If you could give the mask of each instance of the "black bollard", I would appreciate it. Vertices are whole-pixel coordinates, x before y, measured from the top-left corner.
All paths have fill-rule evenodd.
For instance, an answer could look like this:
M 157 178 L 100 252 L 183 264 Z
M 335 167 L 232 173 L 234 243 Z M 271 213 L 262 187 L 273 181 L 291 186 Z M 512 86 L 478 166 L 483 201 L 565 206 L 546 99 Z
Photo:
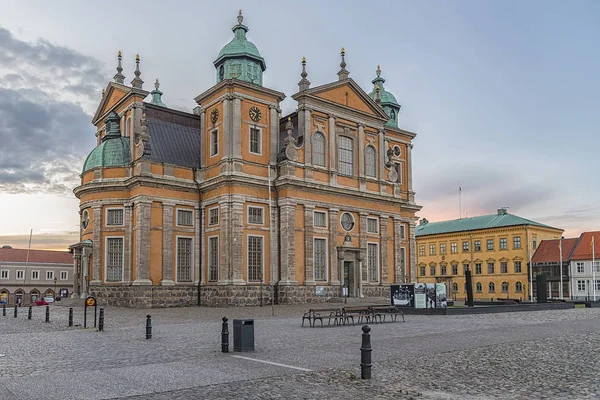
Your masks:
M 152 337 L 152 328 L 151 315 L 147 315 L 146 318 L 146 339 L 151 339 Z
M 469 268 L 468 267 L 465 271 L 466 288 L 467 296 L 466 300 L 465 305 L 469 307 L 474 307 L 473 291 L 472 278 L 472 274 Z
M 14 318 L 17 318 L 18 312 L 18 308 L 16 307 L 18 307 L 15 303 L 14 310 Z
M 73 309 L 71 306 L 69 309 L 68 322 L 68 326 L 71 327 L 73 326 Z
M 48 305 L 46 306 L 45 321 L 47 323 L 51 322 L 50 321 L 50 309 Z
M 98 325 L 98 331 L 103 331 L 104 329 L 104 309 L 102 308 L 100 308 L 99 318 Z
M 28 320 L 31 320 L 32 318 L 32 306 L 30 305 L 28 309 Z
M 229 343 L 228 336 L 229 338 L 228 325 L 228 318 L 223 316 L 222 321 L 222 352 L 224 353 L 228 353 L 229 349 Z
M 372 357 L 372 349 L 370 339 L 370 333 L 371 329 L 368 324 L 362 327 L 363 334 L 362 335 L 361 358 L 361 379 L 371 379 Z
M 6 306 L 4 303 L 2 309 L 3 307 L 3 316 L 6 316 Z

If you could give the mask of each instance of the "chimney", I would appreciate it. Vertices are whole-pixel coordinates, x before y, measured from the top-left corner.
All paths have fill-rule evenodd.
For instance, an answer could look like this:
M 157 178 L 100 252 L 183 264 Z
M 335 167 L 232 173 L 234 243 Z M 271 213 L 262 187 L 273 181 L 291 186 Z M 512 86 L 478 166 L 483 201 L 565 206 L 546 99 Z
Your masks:
M 497 209 L 497 213 L 499 216 L 504 215 L 508 214 L 507 213 L 507 210 L 503 208 L 499 208 L 501 209 Z

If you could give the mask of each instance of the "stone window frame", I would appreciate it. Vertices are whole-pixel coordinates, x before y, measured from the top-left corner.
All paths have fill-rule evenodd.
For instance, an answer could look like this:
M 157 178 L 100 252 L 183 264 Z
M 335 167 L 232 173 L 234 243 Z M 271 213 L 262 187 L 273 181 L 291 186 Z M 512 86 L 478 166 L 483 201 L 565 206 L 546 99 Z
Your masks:
M 132 119 L 131 116 L 129 116 L 125 119 L 124 128 L 124 137 L 130 137 L 131 135 L 132 129 L 133 131 L 131 124 Z
M 179 227 L 193 228 L 195 225 L 194 211 L 193 209 L 185 208 L 176 208 L 176 219 L 175 217 L 176 222 L 176 226 Z M 185 213 L 187 212 L 191 213 L 191 224 L 184 224 L 180 223 L 180 211 L 181 213 Z
M 451 285 L 453 285 L 453 291 L 457 293 L 459 290 L 458 285 L 459 284 L 455 282 Z
M 447 264 L 440 264 L 440 275 L 442 276 L 446 276 L 447 274 Z
M 402 223 L 400 225 L 400 239 L 406 239 L 406 225 Z
M 68 271 L 61 271 L 60 274 L 60 279 L 61 281 L 65 281 L 68 280 Z
M 402 184 L 403 182 L 403 169 L 404 169 L 403 165 L 403 161 L 398 161 L 394 162 L 395 167 L 398 177 L 396 181 L 397 184 Z
M 0 279 L 4 280 L 8 280 L 10 275 L 9 270 L 5 269 L 1 269 L 3 270 L 0 270 Z
M 477 275 L 481 275 L 482 273 L 482 263 L 475 263 L 475 274 Z
M 367 217 L 367 233 L 374 234 L 379 234 L 379 218 L 375 217 Z M 370 230 L 369 226 L 369 222 L 373 222 L 371 221 L 375 221 L 375 230 Z
M 440 255 L 444 255 L 447 254 L 446 243 L 440 243 Z
M 469 241 L 463 241 L 462 244 L 462 249 L 463 253 L 468 252 L 469 252 Z
M 436 255 L 436 247 L 435 243 L 429 245 L 429 256 L 431 256 Z
M 523 284 L 519 281 L 518 280 L 515 284 L 515 292 L 518 293 L 522 293 L 523 291 Z
M 264 282 L 264 271 L 265 259 L 264 255 L 265 245 L 265 239 L 264 235 L 248 234 L 246 238 L 246 256 L 247 282 L 257 282 L 257 283 L 261 282 L 260 275 L 262 275 L 262 279 Z M 261 249 L 259 253 L 261 256 L 261 267 L 259 273 L 259 278 L 250 280 L 250 238 L 261 238 Z
M 481 250 L 481 240 L 475 240 L 474 243 L 474 251 L 476 252 L 480 252 Z
M 488 287 L 488 293 L 495 293 L 495 283 L 493 282 L 489 282 Z
M 426 276 L 426 266 L 424 265 L 420 265 L 419 268 L 420 276 Z
M 377 179 L 377 152 L 376 148 L 372 145 L 368 144 L 365 149 L 365 176 L 371 178 Z
M 520 261 L 514 261 L 513 264 L 514 269 L 514 273 L 522 273 L 522 262 Z M 518 270 L 517 267 L 517 262 L 518 264 Z
M 47 270 L 46 273 L 46 280 L 52 281 L 55 277 L 55 274 L 53 270 Z
M 194 255 L 195 257 L 194 250 L 194 236 L 186 235 L 176 235 L 175 242 L 175 265 L 174 263 L 175 281 L 177 283 L 194 283 Z M 179 239 L 190 239 L 190 280 L 179 280 Z
M 39 280 L 40 271 L 38 270 L 32 270 L 31 273 L 31 280 Z
M 219 212 L 220 208 L 218 205 L 213 207 L 208 208 L 208 226 L 218 226 L 219 224 L 219 219 L 220 217 Z M 216 222 L 214 223 L 213 224 L 212 219 L 213 215 L 211 213 L 216 210 Z
M 486 250 L 489 251 L 494 251 L 494 240 L 492 239 L 487 239 L 486 244 Z
M 311 159 L 313 165 L 318 167 L 327 168 L 327 138 L 325 134 L 321 131 L 317 131 L 312 134 L 311 139 L 312 150 Z M 322 137 L 323 148 L 323 152 L 316 151 L 319 149 L 317 146 L 318 143 L 317 142 Z M 322 160 L 318 159 L 322 155 Z M 319 139 L 316 138 L 319 137 Z
M 436 276 L 437 267 L 435 264 L 433 265 L 428 266 L 430 267 L 430 276 Z
M 209 135 L 209 158 L 215 157 L 219 155 L 219 127 L 214 127 L 216 128 L 211 129 Z M 213 150 L 217 150 L 215 151 L 213 153 Z
M 24 280 L 25 278 L 25 270 L 17 270 L 15 275 L 17 280 Z
M 371 283 L 379 283 L 379 279 L 380 275 L 379 270 L 380 266 L 379 259 L 379 242 L 367 242 L 367 281 Z M 374 257 L 375 259 L 375 265 L 373 266 L 370 265 L 371 261 L 371 257 L 369 255 L 369 246 L 375 246 L 375 253 Z M 373 270 L 375 275 L 374 277 L 372 276 Z
M 207 237 L 207 266 L 208 270 L 207 272 L 208 282 L 218 282 L 219 274 L 219 259 L 220 255 L 219 246 L 219 235 L 213 235 Z M 210 268 L 215 267 L 211 261 L 214 261 L 211 256 L 211 241 L 216 239 L 216 254 L 215 252 L 216 259 L 216 270 L 213 270 Z M 216 272 L 216 276 L 213 280 L 213 272 Z
M 262 128 L 257 126 L 251 125 L 248 130 L 248 150 L 249 154 L 262 156 L 263 154 L 262 147 L 263 149 L 263 130 Z M 257 139 L 258 152 L 256 152 L 252 151 L 252 131 L 255 130 L 258 132 L 258 141 Z
M 327 282 L 329 277 L 328 269 L 329 253 L 328 238 L 324 237 L 313 237 L 313 276 L 315 281 L 322 282 Z M 314 243 L 318 240 L 324 240 L 325 244 L 324 250 L 325 248 L 324 264 L 323 266 L 324 270 L 324 279 L 317 279 L 318 274 L 316 273 L 317 267 L 315 260 L 317 259 L 316 254 L 317 247 Z
M 508 250 L 507 238 L 499 238 L 499 249 L 502 250 Z
M 452 270 L 452 275 L 458 275 L 458 264 L 451 264 Z
M 337 151 L 338 171 L 339 175 L 344 176 L 348 176 L 352 177 L 356 175 L 355 170 L 356 170 L 355 153 L 355 138 L 349 136 L 345 134 L 340 134 L 337 138 Z M 343 147 L 344 142 L 347 144 L 346 140 L 348 140 L 351 146 L 349 148 Z M 351 158 L 349 162 L 346 156 L 349 151 Z M 347 173 L 346 169 L 351 168 L 351 173 Z M 342 158 L 342 150 L 346 152 Z
M 501 271 L 499 271 L 503 274 L 508 274 L 508 262 L 506 261 L 501 261 L 500 263 Z
M 328 227 L 328 212 L 323 210 L 314 210 L 313 213 L 313 227 L 316 228 L 323 229 L 327 229 Z M 325 226 L 319 225 L 317 225 L 316 220 L 316 216 L 317 214 L 321 214 L 324 215 Z
M 104 282 L 124 282 L 124 271 L 125 257 L 124 250 L 125 238 L 122 234 L 121 236 L 106 236 L 104 243 L 105 244 L 104 249 Z M 121 239 L 121 279 L 117 280 L 108 280 L 108 265 L 109 259 L 108 255 L 109 249 L 109 239 Z
M 265 206 L 253 205 L 248 205 L 247 208 L 246 212 L 247 218 L 247 223 L 250 225 L 260 226 L 264 226 L 265 224 Z M 252 209 L 256 210 L 260 210 L 260 214 L 261 222 L 251 222 L 251 211 Z
M 419 256 L 425 256 L 425 245 L 419 245 Z
M 124 207 L 106 207 L 105 210 L 105 224 L 103 224 L 107 227 L 124 227 L 125 225 L 124 211 Z M 121 222 L 120 224 L 116 223 L 109 223 L 109 215 L 111 211 L 121 211 Z
M 482 286 L 481 282 L 476 282 L 476 293 L 482 293 Z
M 488 270 L 488 274 L 495 274 L 495 261 L 488 261 L 487 264 Z
M 513 239 L 513 249 L 521 249 L 521 237 L 519 236 L 514 236 Z
M 508 293 L 509 289 L 509 285 L 508 282 L 504 281 L 501 285 L 501 293 Z
M 451 242 L 451 254 L 457 254 L 458 252 L 458 242 Z

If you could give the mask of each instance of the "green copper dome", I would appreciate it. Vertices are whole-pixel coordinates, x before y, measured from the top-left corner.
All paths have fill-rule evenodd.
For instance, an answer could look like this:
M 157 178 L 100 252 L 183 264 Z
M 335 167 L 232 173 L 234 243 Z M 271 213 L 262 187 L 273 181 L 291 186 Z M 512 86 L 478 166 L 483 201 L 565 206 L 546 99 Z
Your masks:
M 376 72 L 377 76 L 372 82 L 374 85 L 374 89 L 369 95 L 373 100 L 377 100 L 377 87 L 379 87 L 379 91 L 380 105 L 388 115 L 391 119 L 385 125 L 398 128 L 398 114 L 401 107 L 394 95 L 386 90 L 383 85 L 385 83 L 385 79 L 381 75 L 381 71 L 378 65 L 378 68 Z
M 119 118 L 117 114 L 112 112 L 105 122 L 107 127 L 107 132 L 102 139 L 102 143 L 93 150 L 88 156 L 84 164 L 83 173 L 97 167 L 120 167 L 127 166 L 131 163 L 130 144 L 130 138 L 121 137 L 119 127 Z
M 248 27 L 242 24 L 243 18 L 241 11 L 238 17 L 238 24 L 233 27 L 234 37 L 231 41 L 222 48 L 214 62 L 215 67 L 217 70 L 217 83 L 225 79 L 238 79 L 253 83 L 258 85 L 262 85 L 262 74 L 266 68 L 266 64 L 259 52 L 258 48 L 251 42 L 247 40 L 246 34 L 249 30 Z

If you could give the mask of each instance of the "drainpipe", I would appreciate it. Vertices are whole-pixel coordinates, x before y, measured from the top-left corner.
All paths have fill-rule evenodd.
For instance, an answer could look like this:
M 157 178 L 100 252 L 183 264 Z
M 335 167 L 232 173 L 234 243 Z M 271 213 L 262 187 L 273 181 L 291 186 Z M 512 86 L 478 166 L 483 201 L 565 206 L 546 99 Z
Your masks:
M 199 249 L 199 261 L 198 259 L 199 267 L 199 276 L 198 287 L 197 300 L 198 306 L 201 306 L 201 297 L 202 275 L 202 261 L 203 257 L 202 250 L 203 239 L 202 232 L 203 225 L 202 214 L 202 194 L 199 183 L 196 178 L 196 174 L 198 169 L 194 167 L 192 168 L 193 172 L 193 179 L 196 185 L 199 197 L 198 204 L 199 208 L 198 213 L 199 213 L 198 218 L 199 221 L 198 224 L 200 243 L 198 243 Z

